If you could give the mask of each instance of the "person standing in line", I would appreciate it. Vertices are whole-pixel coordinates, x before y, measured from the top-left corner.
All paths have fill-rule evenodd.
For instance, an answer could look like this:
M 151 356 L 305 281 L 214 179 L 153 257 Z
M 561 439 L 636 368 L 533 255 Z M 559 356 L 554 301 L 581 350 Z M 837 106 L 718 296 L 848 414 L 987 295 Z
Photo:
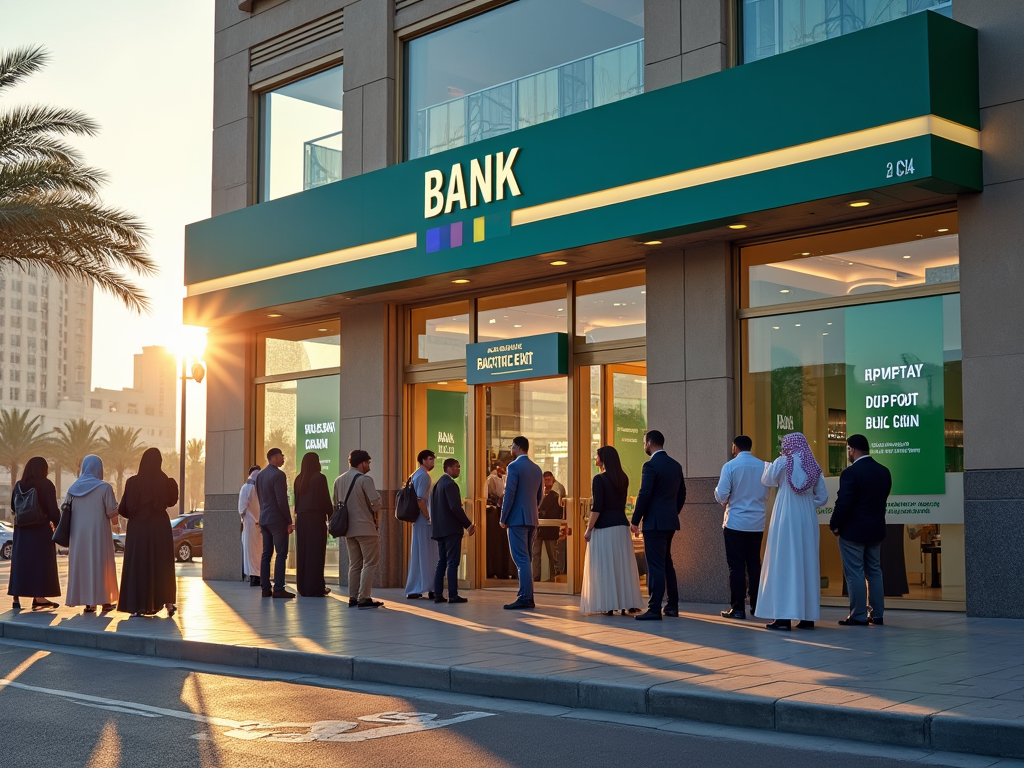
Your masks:
M 259 465 L 255 465 L 250 468 L 247 480 L 243 484 L 239 492 L 238 509 L 242 525 L 241 539 L 243 563 L 243 574 L 248 576 L 250 587 L 260 587 L 260 561 L 262 550 L 262 537 L 259 524 L 259 501 L 255 489 L 256 479 L 261 469 Z
M 348 586 L 349 590 L 349 606 L 361 609 L 377 608 L 383 606 L 383 602 L 372 600 L 371 593 L 374 576 L 380 555 L 379 526 L 378 515 L 382 502 L 371 477 L 367 474 L 370 470 L 371 457 L 365 450 L 357 449 L 349 454 L 350 469 L 335 480 L 333 492 L 335 505 L 347 498 L 347 507 L 349 514 L 349 524 L 345 537 L 349 560 Z
M 260 509 L 260 525 L 262 540 L 262 550 L 260 566 L 260 578 L 263 597 L 290 599 L 296 596 L 285 589 L 285 576 L 290 534 L 295 530 L 289 504 L 286 474 L 280 468 L 285 464 L 285 457 L 280 448 L 270 448 L 267 454 L 268 466 L 257 475 L 255 487 Z M 276 553 L 273 587 L 271 585 L 271 560 Z
M 118 516 L 118 505 L 112 486 L 103 480 L 103 463 L 97 455 L 88 455 L 83 459 L 80 476 L 69 488 L 67 494 L 72 504 L 72 510 L 68 562 L 68 576 L 66 605 L 72 607 L 83 605 L 86 613 L 95 612 L 97 606 L 101 606 L 103 611 L 111 611 L 118 600 L 119 594 L 110 519 Z
M 730 608 L 720 613 L 725 618 L 746 619 L 744 593 L 749 591 L 751 614 L 755 612 L 761 569 L 761 549 L 766 513 L 767 488 L 761 481 L 766 463 L 751 454 L 752 441 L 747 435 L 736 436 L 731 447 L 733 459 L 724 465 L 715 492 L 716 500 L 726 508 L 723 523 L 723 531 L 730 586 Z
M 554 581 L 556 576 L 560 573 L 560 561 L 558 548 L 560 527 L 550 526 L 542 526 L 538 527 L 533 543 L 531 564 L 533 580 L 539 583 L 542 573 L 542 548 L 547 554 L 550 573 L 549 581 Z M 538 518 L 543 519 L 562 519 L 564 515 L 560 502 L 560 496 L 554 488 L 555 479 L 553 473 L 545 470 L 542 477 L 543 489 L 543 496 L 538 508 Z
M 48 479 L 49 467 L 45 458 L 36 456 L 28 460 L 24 468 L 21 480 L 17 482 L 12 490 L 11 509 L 16 510 L 16 498 L 34 493 L 36 507 L 46 519 L 34 525 L 18 525 L 15 521 L 8 593 L 12 598 L 14 610 L 21 610 L 20 596 L 33 596 L 32 611 L 58 608 L 57 604 L 46 598 L 61 595 L 56 558 L 56 549 L 52 540 L 53 530 L 59 522 L 60 512 L 56 498 L 56 490 L 52 482 Z
M 663 616 L 678 617 L 678 584 L 672 559 L 671 544 L 675 531 L 680 530 L 679 515 L 686 500 L 686 490 L 682 467 L 664 451 L 665 438 L 659 430 L 649 430 L 644 437 L 644 451 L 652 458 L 643 465 L 641 482 L 630 527 L 634 535 L 639 534 L 642 526 L 647 567 L 649 600 L 647 612 L 634 617 L 638 620 L 661 620 Z M 663 610 L 661 606 L 667 591 L 667 601 Z
M 585 557 L 580 607 L 580 613 L 605 613 L 610 616 L 618 609 L 624 615 L 629 611 L 639 611 L 642 604 L 638 570 L 625 509 L 629 480 L 622 467 L 620 457 L 614 447 L 604 446 L 597 450 L 595 464 L 602 471 L 592 479 L 592 507 L 584 536 L 588 544 Z
M 850 464 L 840 475 L 840 484 L 834 509 L 829 525 L 831 531 L 838 539 L 849 594 L 850 614 L 838 624 L 846 626 L 884 625 L 884 592 L 881 561 L 881 546 L 886 534 L 885 516 L 888 497 L 892 487 L 892 478 L 889 469 L 872 458 L 867 438 L 861 434 L 854 434 L 847 438 L 847 453 Z
M 435 597 L 433 589 L 434 577 L 434 563 L 432 555 L 432 544 L 430 502 L 432 481 L 429 473 L 434 469 L 436 457 L 433 451 L 426 449 L 419 452 L 417 459 L 419 465 L 410 480 L 413 489 L 416 494 L 420 512 L 419 516 L 412 526 L 410 553 L 406 587 L 407 599 L 419 599 L 427 592 L 429 600 Z
M 431 492 L 432 535 L 438 546 L 438 558 L 435 569 L 433 591 L 435 603 L 467 603 L 468 599 L 458 595 L 458 571 L 461 555 L 463 532 L 467 530 L 471 537 L 476 533 L 476 527 L 465 513 L 459 489 L 455 481 L 460 475 L 461 465 L 455 458 L 446 458 L 443 464 L 443 474 Z M 444 578 L 447 572 L 448 582 L 448 600 L 443 597 Z
M 177 504 L 179 490 L 176 482 L 162 471 L 162 455 L 156 447 L 145 450 L 141 459 L 138 473 L 127 480 L 117 512 L 128 521 L 122 565 L 120 593 L 117 610 L 130 613 L 133 617 L 154 615 L 162 607 L 166 608 L 168 619 L 176 612 L 176 581 L 172 534 L 167 509 Z
M 789 433 L 782 439 L 782 454 L 771 464 L 766 464 L 761 481 L 766 487 L 779 487 L 769 528 L 765 556 L 754 616 L 771 619 L 767 629 L 789 631 L 795 619 L 798 629 L 814 629 L 814 622 L 820 618 L 819 524 L 816 510 L 827 502 L 828 497 L 822 472 L 803 433 Z
M 506 467 L 499 462 L 494 462 L 491 467 L 491 471 L 486 480 L 486 554 L 485 561 L 488 579 L 510 579 L 512 571 L 509 544 L 507 534 L 499 525 L 501 507 L 504 494 Z
M 507 466 L 507 475 L 499 525 L 508 532 L 511 555 L 518 571 L 519 589 L 516 601 L 503 607 L 508 610 L 535 608 L 531 567 L 533 544 L 538 524 L 538 509 L 543 496 L 542 469 L 528 457 L 529 441 L 525 436 L 517 436 L 512 441 L 511 450 L 514 460 Z
M 333 511 L 333 507 L 326 477 L 323 473 L 318 453 L 308 451 L 303 457 L 299 473 L 294 482 L 296 545 L 296 587 L 299 595 L 310 597 L 323 597 L 331 592 L 326 585 L 324 575 L 327 539 L 327 521 Z

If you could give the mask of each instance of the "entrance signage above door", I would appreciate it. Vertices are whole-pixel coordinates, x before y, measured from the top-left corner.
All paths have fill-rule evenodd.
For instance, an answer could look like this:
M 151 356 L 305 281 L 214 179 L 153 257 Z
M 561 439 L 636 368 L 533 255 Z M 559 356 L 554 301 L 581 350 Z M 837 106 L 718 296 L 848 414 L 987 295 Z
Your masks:
M 568 374 L 568 335 L 562 332 L 538 335 L 467 345 L 467 384 L 473 385 L 542 378 Z
M 497 152 L 492 175 L 492 155 L 486 155 L 482 162 L 476 158 L 472 159 L 469 166 L 468 181 L 461 162 L 454 163 L 449 174 L 446 195 L 444 173 L 440 170 L 430 170 L 424 173 L 424 218 L 431 218 L 444 213 L 452 213 L 457 203 L 459 210 L 475 207 L 481 202 L 490 203 L 494 200 L 503 201 L 506 187 L 512 197 L 520 196 L 521 192 L 513 170 L 513 165 L 519 152 L 519 147 L 514 147 L 509 153 Z

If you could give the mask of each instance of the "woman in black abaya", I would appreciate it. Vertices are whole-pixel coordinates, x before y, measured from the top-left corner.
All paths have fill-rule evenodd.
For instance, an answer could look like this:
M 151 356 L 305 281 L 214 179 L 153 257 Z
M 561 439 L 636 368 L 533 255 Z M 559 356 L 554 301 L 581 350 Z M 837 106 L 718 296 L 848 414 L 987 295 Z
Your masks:
M 26 464 L 21 479 L 12 490 L 11 509 L 15 508 L 14 495 L 20 493 L 26 494 L 34 488 L 38 507 L 45 514 L 46 521 L 30 526 L 15 525 L 8 594 L 13 598 L 13 609 L 21 609 L 20 596 L 33 596 L 32 610 L 56 608 L 57 604 L 46 598 L 61 595 L 55 548 L 52 538 L 54 528 L 59 522 L 60 514 L 54 485 L 47 477 L 49 469 L 47 461 L 39 456 L 31 458 Z

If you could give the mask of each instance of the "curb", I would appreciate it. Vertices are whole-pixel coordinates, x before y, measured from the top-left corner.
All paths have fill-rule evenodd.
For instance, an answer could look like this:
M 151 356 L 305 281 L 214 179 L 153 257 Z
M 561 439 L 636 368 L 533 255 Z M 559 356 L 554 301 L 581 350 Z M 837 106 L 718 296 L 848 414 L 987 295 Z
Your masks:
M 898 746 L 1010 758 L 1024 758 L 1024 721 L 973 718 L 942 714 L 922 715 L 841 707 L 745 694 L 668 683 L 649 687 L 587 679 L 527 674 L 460 666 L 450 666 L 175 639 L 158 638 L 0 621 L 0 638 L 238 667 L 307 674 L 343 680 L 378 683 L 535 702 L 560 706 L 656 716 L 789 733 L 883 743 Z

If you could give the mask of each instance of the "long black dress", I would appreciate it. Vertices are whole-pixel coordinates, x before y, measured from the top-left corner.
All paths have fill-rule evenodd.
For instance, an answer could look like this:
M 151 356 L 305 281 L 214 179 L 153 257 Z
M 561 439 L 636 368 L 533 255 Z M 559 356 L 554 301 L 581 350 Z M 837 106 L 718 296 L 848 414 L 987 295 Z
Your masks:
M 333 509 L 330 493 L 325 475 L 318 473 L 313 475 L 306 493 L 300 494 L 296 491 L 296 585 L 298 593 L 303 596 L 320 597 L 324 596 L 326 586 L 324 577 L 327 537 L 327 521 Z
M 118 611 L 133 613 L 154 613 L 167 604 L 176 602 L 176 583 L 172 535 L 167 508 L 174 506 L 178 499 L 177 482 L 161 474 L 152 480 L 140 474 L 128 479 L 118 510 L 119 514 L 128 520 L 123 560 Z
M 47 523 L 29 527 L 14 527 L 13 546 L 8 595 L 40 598 L 61 596 L 61 590 L 58 575 L 55 545 L 52 540 L 53 530 L 50 523 L 56 526 L 60 517 L 60 512 L 56 499 L 56 491 L 52 482 L 45 478 L 19 482 L 15 486 L 25 492 L 35 487 L 38 502 L 48 519 Z M 12 492 L 11 509 L 14 509 L 14 500 Z

